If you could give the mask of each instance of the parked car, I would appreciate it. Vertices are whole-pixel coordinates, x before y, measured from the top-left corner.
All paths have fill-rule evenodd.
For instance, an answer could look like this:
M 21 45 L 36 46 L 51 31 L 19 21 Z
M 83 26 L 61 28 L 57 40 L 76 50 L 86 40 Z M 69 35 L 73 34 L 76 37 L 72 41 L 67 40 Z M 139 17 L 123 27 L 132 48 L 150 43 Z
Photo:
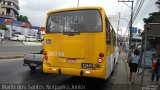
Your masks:
M 37 39 L 33 36 L 27 36 L 26 39 L 26 41 L 37 41 Z
M 25 40 L 25 36 L 23 35 L 16 35 L 14 36 L 13 36 L 9 39 L 13 40 L 17 40 L 21 41 Z
M 39 52 L 41 53 L 26 53 L 24 56 L 24 64 L 22 65 L 26 66 L 29 66 L 30 70 L 35 71 L 38 67 L 42 69 L 43 57 L 43 49 Z

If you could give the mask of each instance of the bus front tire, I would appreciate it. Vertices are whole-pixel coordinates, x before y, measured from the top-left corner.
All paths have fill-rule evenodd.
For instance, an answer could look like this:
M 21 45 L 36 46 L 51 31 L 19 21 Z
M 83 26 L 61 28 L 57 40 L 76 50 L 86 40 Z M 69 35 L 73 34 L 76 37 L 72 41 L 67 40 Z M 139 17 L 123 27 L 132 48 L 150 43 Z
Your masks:
M 31 71 L 35 71 L 36 69 L 36 67 L 34 66 L 29 66 L 29 67 Z

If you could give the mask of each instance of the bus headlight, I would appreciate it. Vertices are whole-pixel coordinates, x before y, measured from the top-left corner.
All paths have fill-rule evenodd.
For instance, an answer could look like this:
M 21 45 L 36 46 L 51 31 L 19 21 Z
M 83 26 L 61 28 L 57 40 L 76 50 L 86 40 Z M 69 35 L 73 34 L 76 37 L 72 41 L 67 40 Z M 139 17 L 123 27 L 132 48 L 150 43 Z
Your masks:
M 98 58 L 97 60 L 100 64 L 101 63 L 103 59 L 102 58 Z

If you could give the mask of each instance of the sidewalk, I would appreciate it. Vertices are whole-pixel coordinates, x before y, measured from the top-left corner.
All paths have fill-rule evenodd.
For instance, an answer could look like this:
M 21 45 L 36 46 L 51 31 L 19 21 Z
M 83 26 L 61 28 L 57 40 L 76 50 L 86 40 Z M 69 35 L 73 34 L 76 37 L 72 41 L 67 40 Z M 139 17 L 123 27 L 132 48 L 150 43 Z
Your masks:
M 0 45 L 1 46 L 26 46 L 21 42 L 23 41 L 13 41 L 7 40 L 3 40 L 1 44 Z
M 24 46 L 25 45 L 38 46 L 42 46 L 42 42 L 35 42 L 37 41 L 33 42 L 34 41 L 31 42 L 23 41 Z
M 152 74 L 151 70 L 146 69 L 144 72 L 143 84 L 141 85 L 142 74 L 141 71 L 142 73 L 142 68 L 139 69 L 139 75 L 137 72 L 137 77 L 135 81 L 134 80 L 134 84 L 129 83 L 129 86 L 130 90 L 160 90 L 160 81 L 159 84 L 155 83 L 156 82 L 151 82 L 151 74 Z M 127 62 L 126 58 L 126 54 L 123 52 L 122 52 L 124 57 L 124 61 L 127 65 L 126 64 L 128 72 L 128 77 L 129 75 L 130 69 Z
M 42 46 L 42 43 L 40 42 L 25 42 L 25 43 L 21 41 L 15 41 L 5 40 L 1 42 L 3 43 L 1 44 L 0 42 L 0 47 L 3 48 L 5 47 L 7 49 L 6 47 L 12 47 L 13 45 L 13 49 L 15 45 L 17 47 L 26 46 Z M 0 50 L 0 60 L 5 59 L 21 58 L 23 58 L 25 53 L 29 53 L 27 52 L 23 51 L 19 52 L 20 51 L 12 52 L 14 51 L 10 52 L 4 52 Z M 30 53 L 32 52 L 28 52 Z
M 0 46 L 42 46 L 42 43 L 41 42 L 37 42 L 35 41 L 36 42 L 31 41 L 33 42 L 23 41 L 15 41 L 7 40 L 3 40 L 1 44 L 0 42 Z
M 24 53 L 26 52 L 0 52 L 0 60 L 7 59 L 19 58 L 23 58 L 24 57 Z

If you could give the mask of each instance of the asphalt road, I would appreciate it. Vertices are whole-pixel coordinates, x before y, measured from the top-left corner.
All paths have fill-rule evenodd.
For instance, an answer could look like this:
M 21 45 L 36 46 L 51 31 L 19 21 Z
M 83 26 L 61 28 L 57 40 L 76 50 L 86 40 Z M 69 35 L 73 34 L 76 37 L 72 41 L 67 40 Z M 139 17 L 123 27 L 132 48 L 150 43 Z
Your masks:
M 39 52 L 42 48 L 42 46 L 0 46 L 0 52 Z
M 113 73 L 110 78 L 109 78 L 105 81 L 98 79 L 93 78 L 81 77 L 67 75 L 51 74 L 43 74 L 41 70 L 34 71 L 30 71 L 29 67 L 27 66 L 23 66 L 23 60 L 21 57 L 20 59 L 4 60 L 0 60 L 0 85 L 5 84 L 21 84 L 25 85 L 29 84 L 30 85 L 34 84 L 43 85 L 54 85 L 59 86 L 64 85 L 62 86 L 67 86 L 67 85 L 71 87 L 76 85 L 81 86 L 78 90 L 107 90 L 128 90 L 128 81 L 126 69 L 125 65 L 123 61 L 124 60 L 119 60 L 119 61 Z M 0 88 L 2 89 L 1 85 Z M 70 90 L 69 88 L 68 90 Z
M 23 44 L 22 41 L 15 41 L 5 40 L 1 43 L 3 44 L 0 44 L 0 53 L 4 52 L 2 53 L 11 52 L 26 52 L 24 53 L 29 52 L 39 52 L 42 48 L 42 46 L 28 46 Z
M 0 46 L 0 58 L 3 57 L 7 58 L 10 57 L 20 56 L 24 56 L 25 53 L 39 53 L 41 51 L 42 47 L 43 46 Z

